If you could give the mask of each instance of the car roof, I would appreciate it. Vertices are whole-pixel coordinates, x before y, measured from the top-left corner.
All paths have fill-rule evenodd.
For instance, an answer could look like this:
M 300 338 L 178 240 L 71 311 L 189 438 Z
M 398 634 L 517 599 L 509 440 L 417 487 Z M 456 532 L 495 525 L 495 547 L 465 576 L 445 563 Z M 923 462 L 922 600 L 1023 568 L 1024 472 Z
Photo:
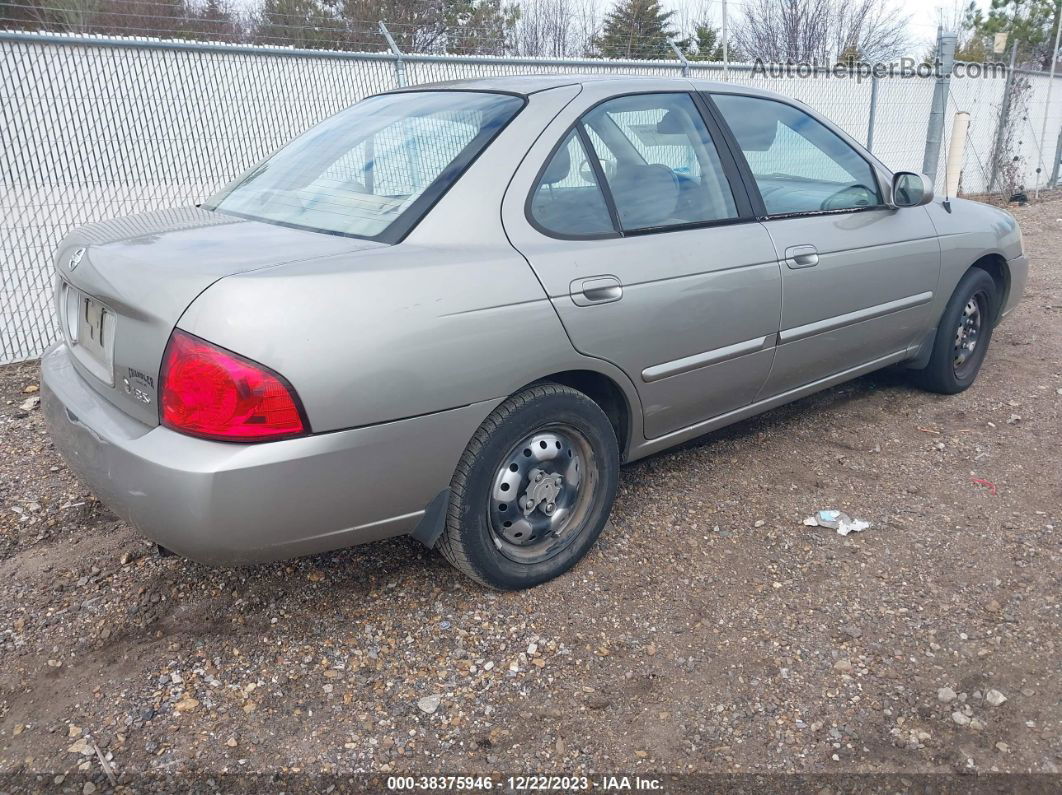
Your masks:
M 629 90 L 637 91 L 640 85 L 653 84 L 656 88 L 662 83 L 672 82 L 687 89 L 692 85 L 701 91 L 734 92 L 767 96 L 779 96 L 774 92 L 724 82 L 676 77 L 644 76 L 616 74 L 612 75 L 590 74 L 524 74 L 518 75 L 484 77 L 420 84 L 407 87 L 396 91 L 453 90 L 505 92 L 524 96 L 559 87 L 589 83 L 614 83 L 617 93 Z

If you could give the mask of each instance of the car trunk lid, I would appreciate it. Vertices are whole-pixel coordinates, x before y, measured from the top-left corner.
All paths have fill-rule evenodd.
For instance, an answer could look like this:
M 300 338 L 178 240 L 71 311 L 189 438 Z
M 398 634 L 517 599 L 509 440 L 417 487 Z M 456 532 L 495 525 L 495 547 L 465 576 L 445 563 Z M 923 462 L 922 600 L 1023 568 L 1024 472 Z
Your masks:
M 63 240 L 56 259 L 56 308 L 63 337 L 71 347 L 76 366 L 94 389 L 119 408 L 152 427 L 158 423 L 158 378 L 163 352 L 173 328 L 190 303 L 208 286 L 227 276 L 301 260 L 352 252 L 384 245 L 370 241 L 291 228 L 189 207 L 142 214 L 93 224 L 74 231 Z

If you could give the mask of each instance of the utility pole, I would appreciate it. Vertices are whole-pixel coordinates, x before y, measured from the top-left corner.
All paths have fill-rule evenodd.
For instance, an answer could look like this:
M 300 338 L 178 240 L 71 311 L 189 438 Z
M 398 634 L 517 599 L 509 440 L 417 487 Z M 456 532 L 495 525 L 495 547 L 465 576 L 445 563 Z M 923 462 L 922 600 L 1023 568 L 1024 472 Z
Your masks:
M 955 48 L 957 37 L 955 33 L 945 33 L 942 27 L 938 27 L 936 68 L 939 70 L 935 85 L 927 132 L 927 138 L 922 171 L 935 181 L 938 168 L 939 156 L 945 121 L 946 102 L 948 97 L 950 77 L 953 68 Z
M 873 152 L 873 137 L 876 119 L 876 114 L 878 101 L 879 83 L 876 73 L 872 73 L 871 80 L 871 92 L 866 147 L 868 151 Z
M 728 59 L 728 31 L 727 8 L 727 0 L 721 0 L 722 10 L 721 36 L 722 42 L 723 76 L 724 81 L 729 81 L 728 66 L 729 66 Z
M 1010 60 L 1005 82 L 1003 96 L 992 153 L 991 174 L 989 185 L 989 192 L 995 189 L 999 176 L 999 171 L 1003 155 L 1003 148 L 1006 126 L 1009 115 L 1011 100 L 1011 91 L 1013 83 L 1016 63 L 1017 47 L 1016 37 L 1012 44 Z
M 1059 168 L 1062 161 L 1062 128 L 1060 128 L 1058 139 L 1055 150 L 1054 161 L 1049 186 L 1053 188 L 1057 186 L 1059 178 Z
M 1048 85 L 1041 131 L 1039 139 L 1039 162 L 1037 170 L 1037 184 L 1035 194 L 1036 198 L 1039 198 L 1041 179 L 1045 166 L 1044 159 L 1044 148 L 1048 117 L 1051 105 L 1051 99 L 1056 70 L 1056 66 L 1062 31 L 1062 3 L 1058 3 L 1055 20 L 1056 32 L 1053 49 L 1051 53 L 1051 62 L 1050 77 Z M 1057 159 L 1058 155 L 1057 150 L 1055 154 L 1056 160 L 1052 171 L 1057 170 Z

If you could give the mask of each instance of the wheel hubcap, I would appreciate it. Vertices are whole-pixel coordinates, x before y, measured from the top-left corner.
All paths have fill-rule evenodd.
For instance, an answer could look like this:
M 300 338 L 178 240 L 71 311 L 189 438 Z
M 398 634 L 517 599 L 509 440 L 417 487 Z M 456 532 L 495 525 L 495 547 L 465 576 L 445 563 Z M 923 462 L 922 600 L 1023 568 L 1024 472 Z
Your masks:
M 489 524 L 495 545 L 504 555 L 516 561 L 526 563 L 544 560 L 556 554 L 578 535 L 578 530 L 591 506 L 596 485 L 596 463 L 589 443 L 580 432 L 568 426 L 551 426 L 530 434 L 508 452 L 494 477 L 488 509 Z
M 974 353 L 977 349 L 981 333 L 984 314 L 983 307 L 983 300 L 981 294 L 976 294 L 969 299 L 960 316 L 953 347 L 953 367 L 956 374 L 961 377 L 966 375 L 975 362 Z

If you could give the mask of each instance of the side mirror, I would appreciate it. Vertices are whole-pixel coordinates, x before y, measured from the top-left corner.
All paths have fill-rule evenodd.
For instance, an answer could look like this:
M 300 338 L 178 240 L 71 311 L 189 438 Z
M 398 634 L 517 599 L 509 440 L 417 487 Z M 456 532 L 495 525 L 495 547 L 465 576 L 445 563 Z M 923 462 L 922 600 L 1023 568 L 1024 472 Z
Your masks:
M 933 183 L 927 176 L 911 172 L 898 172 L 893 175 L 892 190 L 892 206 L 897 207 L 916 207 L 926 205 L 934 199 Z

